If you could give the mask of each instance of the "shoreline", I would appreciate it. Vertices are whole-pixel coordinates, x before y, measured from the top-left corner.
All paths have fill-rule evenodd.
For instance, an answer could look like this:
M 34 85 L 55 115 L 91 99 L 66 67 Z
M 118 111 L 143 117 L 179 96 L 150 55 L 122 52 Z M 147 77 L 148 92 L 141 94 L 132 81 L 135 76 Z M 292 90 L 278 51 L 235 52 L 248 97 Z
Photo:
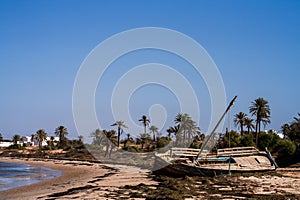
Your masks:
M 37 159 L 0 157 L 0 162 L 12 162 L 40 166 L 62 171 L 62 175 L 58 177 L 37 183 L 0 192 L 0 199 L 40 199 L 71 198 L 105 198 L 109 197 L 111 192 L 115 193 L 119 187 L 123 187 L 127 185 L 133 186 L 142 183 L 150 185 L 155 185 L 156 183 L 148 177 L 148 170 L 141 169 L 133 166 L 117 165 L 92 163 L 84 161 L 75 161 L 44 159 Z
M 44 200 L 57 199 L 136 199 L 154 198 L 158 197 L 165 198 L 173 195 L 174 199 L 185 196 L 191 199 L 207 199 L 213 197 L 234 199 L 235 198 L 248 198 L 252 199 L 261 198 L 280 198 L 287 197 L 291 199 L 300 199 L 300 192 L 298 188 L 300 184 L 300 170 L 299 166 L 288 168 L 280 168 L 273 174 L 252 174 L 244 176 L 239 175 L 235 176 L 223 176 L 218 178 L 196 177 L 171 178 L 165 177 L 155 178 L 156 181 L 149 177 L 149 170 L 147 170 L 132 166 L 113 164 L 106 164 L 83 161 L 61 160 L 49 159 L 0 157 L 0 161 L 7 162 L 13 162 L 41 166 L 56 170 L 60 170 L 63 172 L 61 176 L 56 178 L 30 185 L 6 191 L 0 192 L 0 199 L 16 200 L 17 199 L 40 199 Z M 196 195 L 190 195 L 191 191 Z

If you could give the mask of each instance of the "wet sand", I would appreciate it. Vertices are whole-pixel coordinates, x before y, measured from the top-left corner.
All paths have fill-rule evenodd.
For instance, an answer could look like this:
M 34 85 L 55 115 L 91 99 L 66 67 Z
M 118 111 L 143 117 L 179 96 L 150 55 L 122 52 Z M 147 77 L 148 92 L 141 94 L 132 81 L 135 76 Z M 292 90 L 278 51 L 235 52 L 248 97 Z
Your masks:
M 33 165 L 37 165 L 46 167 L 57 170 L 61 170 L 64 174 L 61 176 L 47 181 L 6 191 L 0 192 L 0 199 L 69 199 L 111 199 L 115 197 L 115 195 L 121 196 L 124 194 L 118 194 L 118 189 L 127 185 L 133 186 L 142 183 L 148 185 L 158 184 L 148 177 L 148 172 L 150 171 L 131 166 L 115 165 L 107 165 L 78 161 L 52 160 L 42 159 L 44 160 L 34 159 L 22 159 L 2 158 L 1 156 L 0 161 L 7 162 L 15 162 Z

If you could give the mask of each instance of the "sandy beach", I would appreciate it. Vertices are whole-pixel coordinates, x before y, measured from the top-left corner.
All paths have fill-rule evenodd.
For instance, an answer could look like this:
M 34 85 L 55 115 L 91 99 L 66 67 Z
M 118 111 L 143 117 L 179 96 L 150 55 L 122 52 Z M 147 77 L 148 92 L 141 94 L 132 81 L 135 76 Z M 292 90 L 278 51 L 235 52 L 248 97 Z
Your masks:
M 118 188 L 129 185 L 132 186 L 142 183 L 148 185 L 158 184 L 148 177 L 149 171 L 132 166 L 115 165 L 111 165 L 77 161 L 54 160 L 46 159 L 41 160 L 37 159 L 21 159 L 5 158 L 1 157 L 0 161 L 7 162 L 15 162 L 33 165 L 37 165 L 46 167 L 57 170 L 61 170 L 64 174 L 61 176 L 47 181 L 6 191 L 0 192 L 0 199 L 74 199 L 113 199 L 116 195 L 119 197 L 123 195 L 126 199 L 126 194 L 118 194 Z
M 162 198 L 181 199 L 176 195 L 182 192 L 186 193 L 190 199 L 205 199 L 209 198 L 228 199 L 255 199 L 259 198 L 268 199 L 300 199 L 299 184 L 300 186 L 300 167 L 286 168 L 277 169 L 277 174 L 267 174 L 244 176 L 225 176 L 217 178 L 212 178 L 204 177 L 171 179 L 164 177 L 167 181 L 162 182 L 156 181 L 149 177 L 150 171 L 132 166 L 109 164 L 103 164 L 81 161 L 56 160 L 52 159 L 23 158 L 23 159 L 18 158 L 0 157 L 0 161 L 5 162 L 15 162 L 46 167 L 57 170 L 61 170 L 63 172 L 62 176 L 50 180 L 27 186 L 6 191 L 0 192 L 0 199 L 74 199 L 140 199 L 161 197 Z M 175 192 L 173 188 L 177 188 Z

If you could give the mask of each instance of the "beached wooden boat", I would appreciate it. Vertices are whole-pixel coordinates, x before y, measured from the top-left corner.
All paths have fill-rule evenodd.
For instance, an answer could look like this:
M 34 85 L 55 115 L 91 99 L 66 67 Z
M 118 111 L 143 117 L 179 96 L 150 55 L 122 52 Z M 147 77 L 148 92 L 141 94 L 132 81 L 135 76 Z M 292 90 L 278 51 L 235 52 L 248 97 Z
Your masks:
M 262 151 L 257 150 L 255 147 L 244 147 L 232 148 L 218 149 L 216 153 L 207 152 L 207 149 L 213 149 L 211 148 L 206 148 L 213 142 L 216 130 L 227 113 L 234 104 L 238 96 L 235 96 L 232 100 L 212 131 L 211 133 L 203 143 L 201 149 L 183 148 L 172 148 L 164 153 L 155 153 L 155 162 L 153 172 L 174 175 L 186 175 L 207 176 L 223 174 L 254 172 L 261 172 L 275 170 L 277 166 L 275 161 L 268 150 Z
M 239 147 L 237 148 L 232 148 L 220 149 L 215 153 L 206 153 L 206 155 L 200 157 L 196 160 L 198 154 L 199 154 L 200 149 L 184 148 L 173 148 L 164 153 L 156 153 L 155 158 L 155 164 L 154 168 L 156 173 L 173 175 L 208 176 L 214 176 L 222 174 L 240 173 L 251 172 L 260 172 L 271 171 L 276 169 L 277 165 L 268 150 L 264 151 L 260 151 L 253 147 Z

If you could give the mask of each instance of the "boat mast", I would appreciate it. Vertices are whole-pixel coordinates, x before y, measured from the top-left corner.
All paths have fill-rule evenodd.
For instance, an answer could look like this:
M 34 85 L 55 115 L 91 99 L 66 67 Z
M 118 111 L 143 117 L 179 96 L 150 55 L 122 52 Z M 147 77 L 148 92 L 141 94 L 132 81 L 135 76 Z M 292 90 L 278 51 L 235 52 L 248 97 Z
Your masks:
M 208 142 L 212 140 L 216 130 L 227 113 L 234 104 L 237 98 L 237 96 L 235 96 L 229 104 L 227 108 L 223 114 L 214 128 L 208 138 L 204 143 L 201 148 L 201 149 L 196 157 L 196 159 L 197 161 L 199 157 L 203 151 L 206 146 L 207 146 Z

